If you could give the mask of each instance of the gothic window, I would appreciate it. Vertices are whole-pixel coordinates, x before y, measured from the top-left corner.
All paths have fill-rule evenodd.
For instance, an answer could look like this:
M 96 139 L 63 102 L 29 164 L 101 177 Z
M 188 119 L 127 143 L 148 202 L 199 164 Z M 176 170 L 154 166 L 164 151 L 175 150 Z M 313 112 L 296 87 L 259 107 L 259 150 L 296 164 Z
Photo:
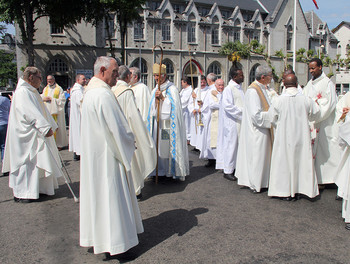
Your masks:
M 167 11 L 166 11 L 163 16 L 164 22 L 163 20 L 161 24 L 162 34 L 162 41 L 171 41 L 171 26 L 170 13 Z
M 168 79 L 172 82 L 174 82 L 174 69 L 173 64 L 170 60 L 166 59 L 168 60 L 164 60 L 163 63 L 166 67 L 166 72 Z
M 249 84 L 250 84 L 255 81 L 255 73 L 256 69 L 259 65 L 260 64 L 255 64 L 252 68 L 249 75 Z
M 141 22 L 136 23 L 135 21 L 134 26 L 134 40 L 143 40 L 144 38 L 144 24 L 145 23 Z
M 286 44 L 287 44 L 286 48 L 287 46 L 287 51 L 291 51 L 292 49 L 292 42 L 293 34 L 293 30 L 291 25 L 289 25 L 287 29 L 287 37 L 286 42 L 287 40 Z
M 212 34 L 211 43 L 214 45 L 218 45 L 219 43 L 219 22 L 217 17 L 216 16 L 213 20 L 212 32 L 210 33 L 212 33 L 211 36 Z
M 190 23 L 189 21 L 187 28 L 188 38 L 188 43 L 196 43 L 196 21 L 194 15 L 192 14 L 189 18 Z
M 140 69 L 141 73 L 141 82 L 147 85 L 148 71 L 147 64 L 145 60 L 143 59 L 142 58 L 140 63 L 140 58 L 136 59 L 135 59 L 133 63 L 132 63 L 130 67 L 138 67 Z
M 210 64 L 208 68 L 207 74 L 212 73 L 216 74 L 218 78 L 221 78 L 221 68 L 219 64 L 220 63 L 214 62 Z

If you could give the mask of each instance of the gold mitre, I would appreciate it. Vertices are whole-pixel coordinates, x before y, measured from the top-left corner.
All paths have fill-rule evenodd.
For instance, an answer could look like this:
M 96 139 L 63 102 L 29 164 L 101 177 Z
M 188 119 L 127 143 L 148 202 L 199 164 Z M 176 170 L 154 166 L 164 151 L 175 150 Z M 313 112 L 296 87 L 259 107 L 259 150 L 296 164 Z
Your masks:
M 160 65 L 156 63 L 153 65 L 153 74 L 159 74 Z M 162 64 L 161 67 L 161 74 L 166 74 L 166 65 Z

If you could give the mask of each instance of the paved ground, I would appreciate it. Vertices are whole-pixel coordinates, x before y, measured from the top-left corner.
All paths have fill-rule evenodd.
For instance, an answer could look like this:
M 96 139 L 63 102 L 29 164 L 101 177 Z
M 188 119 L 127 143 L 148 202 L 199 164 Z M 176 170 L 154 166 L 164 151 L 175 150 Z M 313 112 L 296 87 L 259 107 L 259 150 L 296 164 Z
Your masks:
M 156 185 L 151 181 L 146 182 L 143 192 L 143 199 L 139 204 L 141 211 L 145 232 L 139 236 L 140 244 L 132 250 L 139 255 L 133 263 L 286 263 L 350 263 L 350 231 L 345 230 L 341 214 L 341 202 L 335 201 L 336 189 L 327 189 L 322 192 L 319 198 L 314 201 L 303 199 L 292 203 L 267 197 L 267 193 L 255 194 L 225 179 L 213 169 L 203 168 L 204 161 L 198 159 L 196 153 L 190 151 L 191 175 L 183 182 L 164 181 Z M 60 188 L 54 197 L 41 199 L 37 203 L 25 204 L 14 203 L 11 191 L 8 186 L 8 177 L 0 177 L 0 263 L 6 264 L 33 263 L 102 263 L 102 256 L 96 256 L 79 246 L 79 204 L 74 202 L 64 182 L 60 180 Z M 79 162 L 72 161 L 72 154 L 65 151 L 60 151 L 73 181 L 73 188 L 77 194 L 79 190 Z M 109 263 L 119 263 L 115 259 Z

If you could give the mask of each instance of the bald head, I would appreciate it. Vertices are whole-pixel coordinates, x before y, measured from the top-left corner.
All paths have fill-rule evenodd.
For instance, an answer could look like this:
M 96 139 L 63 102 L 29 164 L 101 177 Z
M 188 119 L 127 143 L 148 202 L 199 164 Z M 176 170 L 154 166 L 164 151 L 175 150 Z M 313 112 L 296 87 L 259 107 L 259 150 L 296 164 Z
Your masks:
M 298 84 L 297 78 L 295 74 L 289 74 L 287 75 L 286 75 L 284 80 L 284 84 L 286 88 L 295 87 L 297 87 L 297 82 Z

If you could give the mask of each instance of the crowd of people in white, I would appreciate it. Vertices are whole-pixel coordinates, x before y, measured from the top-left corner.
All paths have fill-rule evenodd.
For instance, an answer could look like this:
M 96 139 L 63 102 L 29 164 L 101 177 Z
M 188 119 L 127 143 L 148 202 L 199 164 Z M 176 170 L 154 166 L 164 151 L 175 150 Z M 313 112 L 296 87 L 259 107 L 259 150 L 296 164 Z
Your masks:
M 322 61 L 313 58 L 308 64 L 312 78 L 302 90 L 296 76 L 290 68 L 283 73 L 280 96 L 271 86 L 272 70 L 266 66 L 258 66 L 255 74 L 256 80 L 245 90 L 242 86 L 244 78 L 242 69 L 232 68 L 229 74 L 230 80 L 227 86 L 212 73 L 198 78 L 198 87 L 194 89 L 191 79 L 186 77 L 181 80 L 181 92 L 167 79 L 165 65 L 154 64 L 153 70 L 156 86 L 152 92 L 140 80 L 140 69 L 118 65 L 115 59 L 108 57 L 98 57 L 94 66 L 94 76 L 87 85 L 85 75 L 78 74 L 71 95 L 69 140 L 69 150 L 73 152 L 75 160 L 80 160 L 80 246 L 93 247 L 95 255 L 104 252 L 126 258 L 127 251 L 138 243 L 137 234 L 144 231 L 136 197 L 141 197 L 141 190 L 147 177 L 167 177 L 177 181 L 184 181 L 189 172 L 188 145 L 192 145 L 199 154 L 199 158 L 208 160 L 205 166 L 221 170 L 225 178 L 247 187 L 254 193 L 259 193 L 268 187 L 268 195 L 290 201 L 304 197 L 312 199 L 316 197 L 325 184 L 338 184 L 338 199 L 343 199 L 343 217 L 346 223 L 346 228 L 350 230 L 350 119 L 347 114 L 350 108 L 350 92 L 338 100 L 334 85 L 322 70 Z M 2 171 L 9 172 L 9 182 L 16 202 L 30 202 L 39 198 L 39 194 L 53 195 L 57 184 L 57 178 L 62 175 L 58 149 L 68 144 L 68 139 L 64 132 L 64 98 L 62 88 L 56 84 L 53 76 L 47 76 L 48 85 L 40 96 L 38 92 L 42 79 L 40 71 L 34 67 L 27 67 L 19 81 L 12 100 Z

